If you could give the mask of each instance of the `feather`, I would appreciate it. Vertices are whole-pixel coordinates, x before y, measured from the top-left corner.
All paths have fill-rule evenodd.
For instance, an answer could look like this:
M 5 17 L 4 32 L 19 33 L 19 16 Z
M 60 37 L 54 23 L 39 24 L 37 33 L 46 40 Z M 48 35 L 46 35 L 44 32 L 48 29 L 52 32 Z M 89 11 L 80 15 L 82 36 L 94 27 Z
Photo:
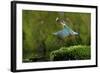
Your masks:
M 63 29 L 57 32 L 53 33 L 53 35 L 55 35 L 61 38 L 68 37 L 66 36 L 73 35 L 79 35 L 77 34 L 79 33 L 75 32 L 67 26 L 65 25 Z

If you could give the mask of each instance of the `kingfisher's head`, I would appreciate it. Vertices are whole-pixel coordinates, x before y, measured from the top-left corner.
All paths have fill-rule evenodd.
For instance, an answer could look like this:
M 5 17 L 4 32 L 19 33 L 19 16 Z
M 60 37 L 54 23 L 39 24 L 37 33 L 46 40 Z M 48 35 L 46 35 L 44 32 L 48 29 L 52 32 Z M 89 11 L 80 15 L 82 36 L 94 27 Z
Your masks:
M 57 16 L 56 21 L 56 22 L 60 22 L 61 21 Z
M 64 20 L 57 17 L 56 20 L 56 22 L 61 24 L 65 24 L 65 21 Z

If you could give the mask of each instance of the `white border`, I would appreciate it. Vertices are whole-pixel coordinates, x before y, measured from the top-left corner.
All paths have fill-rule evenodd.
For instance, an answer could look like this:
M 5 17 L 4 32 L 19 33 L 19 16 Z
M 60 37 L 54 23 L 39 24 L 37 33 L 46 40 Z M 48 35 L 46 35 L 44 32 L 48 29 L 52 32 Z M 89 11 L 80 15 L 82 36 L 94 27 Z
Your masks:
M 16 27 L 17 25 L 17 32 L 16 30 L 17 35 L 17 39 L 16 43 L 17 43 L 16 47 L 17 45 L 16 50 L 17 54 L 16 55 L 17 64 L 16 67 L 17 65 L 17 70 L 28 69 L 34 69 L 45 68 L 60 67 L 65 67 L 80 66 L 90 65 L 94 65 L 97 63 L 95 62 L 96 56 L 96 50 L 95 46 L 96 48 L 95 42 L 96 44 L 95 40 L 96 42 L 96 37 L 94 36 L 96 31 L 95 32 L 96 26 L 96 22 L 95 18 L 96 20 L 95 16 L 96 10 L 94 9 L 89 8 L 73 7 L 69 7 L 65 6 L 67 7 L 60 6 L 62 7 L 58 6 L 51 6 L 39 5 L 35 5 L 21 4 L 17 4 L 17 13 L 16 11 L 17 15 L 17 19 L 16 23 L 17 21 Z M 87 60 L 71 61 L 67 61 L 51 62 L 43 62 L 27 63 L 22 63 L 22 12 L 23 8 L 25 10 L 36 10 L 51 11 L 55 11 L 70 12 L 80 12 L 87 13 L 91 13 L 91 48 L 92 46 L 91 53 L 91 60 Z

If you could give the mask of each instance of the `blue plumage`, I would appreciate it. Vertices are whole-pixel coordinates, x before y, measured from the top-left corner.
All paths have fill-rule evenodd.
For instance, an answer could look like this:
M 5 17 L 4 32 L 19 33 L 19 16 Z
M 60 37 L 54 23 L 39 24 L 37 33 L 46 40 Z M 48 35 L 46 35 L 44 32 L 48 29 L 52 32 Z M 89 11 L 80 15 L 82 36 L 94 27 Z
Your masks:
M 65 27 L 61 30 L 57 32 L 53 33 L 55 35 L 61 38 L 64 38 L 70 35 L 79 35 L 77 34 L 79 33 L 75 32 L 66 25 L 63 26 Z

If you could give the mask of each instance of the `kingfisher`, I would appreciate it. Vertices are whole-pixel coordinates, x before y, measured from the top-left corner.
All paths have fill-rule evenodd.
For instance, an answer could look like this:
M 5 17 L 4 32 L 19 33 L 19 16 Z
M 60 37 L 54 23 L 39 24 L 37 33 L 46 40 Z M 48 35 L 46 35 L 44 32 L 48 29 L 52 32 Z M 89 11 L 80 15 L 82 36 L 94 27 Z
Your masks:
M 66 25 L 65 21 L 61 19 L 60 20 L 57 16 L 56 21 L 57 22 L 59 22 L 63 27 L 64 28 L 58 31 L 53 33 L 53 35 L 57 36 L 63 39 L 64 38 L 70 35 L 79 35 L 79 33 L 74 31 Z

